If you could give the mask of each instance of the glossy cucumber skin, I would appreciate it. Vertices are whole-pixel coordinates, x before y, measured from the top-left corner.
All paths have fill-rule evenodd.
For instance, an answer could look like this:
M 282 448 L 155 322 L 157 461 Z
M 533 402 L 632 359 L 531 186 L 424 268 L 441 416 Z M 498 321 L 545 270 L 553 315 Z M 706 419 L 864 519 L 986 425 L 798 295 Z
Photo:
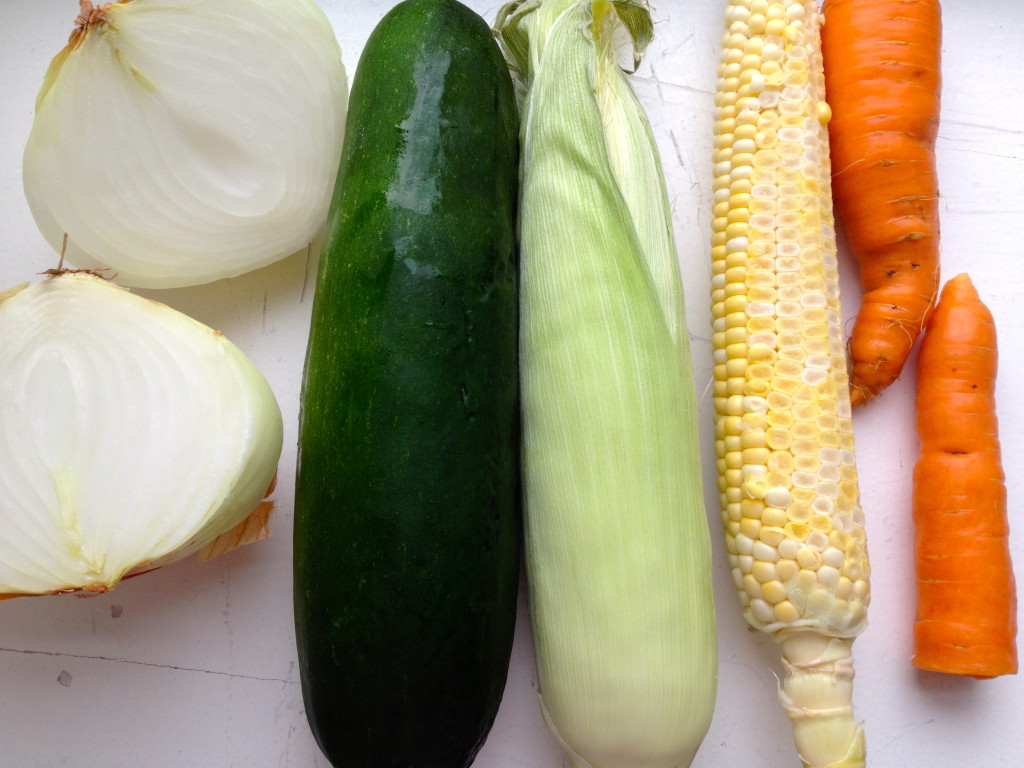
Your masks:
M 349 768 L 461 768 L 471 763 L 493 722 L 505 684 L 514 630 L 519 569 L 517 306 L 515 239 L 518 121 L 512 84 L 506 65 L 484 20 L 454 0 L 406 0 L 384 17 L 367 42 L 353 81 L 343 155 L 318 274 L 302 395 L 294 532 L 294 603 L 299 662 L 307 718 L 318 743 L 332 764 Z

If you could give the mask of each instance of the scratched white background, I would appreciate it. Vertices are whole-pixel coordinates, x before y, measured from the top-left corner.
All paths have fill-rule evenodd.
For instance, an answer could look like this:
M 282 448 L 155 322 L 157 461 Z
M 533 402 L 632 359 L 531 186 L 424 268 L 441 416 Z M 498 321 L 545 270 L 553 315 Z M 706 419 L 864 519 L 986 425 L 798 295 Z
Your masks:
M 125 583 L 103 597 L 22 599 L 0 604 L 0 767 L 5 768 L 113 768 L 164 767 L 327 768 L 306 727 L 297 674 L 291 614 L 290 530 L 298 398 L 311 295 L 311 266 L 297 257 L 243 277 L 191 289 L 153 294 L 223 332 L 251 356 L 268 377 L 282 406 L 286 428 L 273 537 L 201 567 L 189 561 Z M 1021 514 L 1024 426 L 1017 376 L 1024 376 L 1024 326 L 1016 314 L 1024 299 L 1024 49 L 1024 20 L 1017 0 L 945 0 L 943 111 L 938 146 L 942 196 L 943 265 L 946 277 L 967 270 L 993 311 L 1001 333 L 1000 412 L 1018 578 L 1024 582 L 1024 518 Z M 869 627 L 856 644 L 856 705 L 868 735 L 869 764 L 880 768 L 1020 766 L 1024 740 L 1024 676 L 982 682 L 922 674 L 909 665 L 913 606 L 909 508 L 910 474 L 917 448 L 913 430 L 913 360 L 908 372 L 881 400 L 856 414 L 860 473 L 873 567 L 873 597 Z M 712 96 L 723 0 L 657 0 L 657 39 L 633 82 L 650 115 L 663 154 L 675 217 L 699 389 L 704 391 L 711 377 L 707 285 Z M 36 230 L 21 190 L 21 154 L 31 123 L 34 98 L 49 60 L 64 44 L 78 9 L 74 0 L 0 0 L 0 288 L 33 278 L 56 259 Z M 719 695 L 713 725 L 694 763 L 695 768 L 796 768 L 788 723 L 776 701 L 777 650 L 771 640 L 745 629 L 732 591 L 718 529 L 711 444 L 704 442 L 708 509 L 713 529 L 720 644 Z M 480 768 L 560 768 L 563 759 L 542 725 L 535 701 L 529 628 L 522 610 L 508 684 L 499 717 L 476 764 Z M 334 24 L 351 76 L 366 37 L 392 0 L 319 0 Z M 856 311 L 859 291 L 848 266 L 843 278 L 846 315 Z M 492 21 L 497 0 L 471 0 L 470 5 Z M 705 437 L 711 427 L 710 402 L 701 399 Z

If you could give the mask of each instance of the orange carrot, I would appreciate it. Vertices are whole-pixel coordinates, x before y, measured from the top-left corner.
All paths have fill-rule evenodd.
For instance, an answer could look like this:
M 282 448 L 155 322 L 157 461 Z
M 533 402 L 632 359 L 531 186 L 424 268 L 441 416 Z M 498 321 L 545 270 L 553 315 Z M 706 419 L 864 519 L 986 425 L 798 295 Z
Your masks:
M 1006 492 L 1000 454 L 994 393 L 997 363 L 996 330 L 991 313 L 981 301 L 969 277 L 964 273 L 947 282 L 921 344 L 918 368 L 917 428 L 922 450 L 914 471 L 913 505 L 917 583 L 914 666 L 929 670 L 984 678 L 1016 673 L 1016 594 L 1009 549 Z
M 873 398 L 898 378 L 936 297 L 939 283 L 939 234 L 938 191 L 934 147 L 939 121 L 941 15 L 938 0 L 825 0 L 822 38 L 827 98 L 832 114 L 829 129 L 832 162 L 834 205 L 857 263 L 864 295 L 849 343 L 851 362 L 851 400 L 855 407 Z

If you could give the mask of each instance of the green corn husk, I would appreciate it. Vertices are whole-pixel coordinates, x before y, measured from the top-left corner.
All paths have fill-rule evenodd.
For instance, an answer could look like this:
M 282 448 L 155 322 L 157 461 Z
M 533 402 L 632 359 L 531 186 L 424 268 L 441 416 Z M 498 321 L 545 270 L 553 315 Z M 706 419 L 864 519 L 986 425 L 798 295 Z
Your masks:
M 710 560 L 710 538 L 702 494 L 696 401 L 685 322 L 683 296 L 660 157 L 645 115 L 617 61 L 613 44 L 625 28 L 639 57 L 652 35 L 651 15 L 639 0 L 519 0 L 501 8 L 495 26 L 521 89 L 521 364 L 527 571 L 541 706 L 550 728 L 576 765 L 598 768 L 672 768 L 689 765 L 708 728 L 715 699 L 717 657 Z

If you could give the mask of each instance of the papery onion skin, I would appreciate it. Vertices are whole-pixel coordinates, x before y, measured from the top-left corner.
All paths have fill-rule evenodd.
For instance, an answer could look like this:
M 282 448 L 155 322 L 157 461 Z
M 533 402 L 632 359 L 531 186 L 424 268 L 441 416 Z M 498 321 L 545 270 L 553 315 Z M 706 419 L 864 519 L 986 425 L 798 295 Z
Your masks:
M 106 592 L 127 574 L 160 566 L 194 553 L 241 522 L 260 503 L 274 479 L 282 446 L 282 418 L 274 393 L 254 364 L 221 334 L 160 303 L 133 294 L 93 274 L 66 273 L 0 293 L 0 437 L 0 597 L 80 590 Z
M 53 59 L 38 95 L 35 116 L 23 159 L 24 191 L 40 232 L 56 251 L 64 250 L 68 263 L 87 269 L 110 267 L 113 280 L 128 287 L 165 288 L 189 286 L 241 274 L 307 249 L 323 228 L 339 161 L 346 113 L 347 81 L 339 47 L 329 20 L 314 0 L 131 0 L 103 5 L 90 22 L 84 11 L 67 47 Z

